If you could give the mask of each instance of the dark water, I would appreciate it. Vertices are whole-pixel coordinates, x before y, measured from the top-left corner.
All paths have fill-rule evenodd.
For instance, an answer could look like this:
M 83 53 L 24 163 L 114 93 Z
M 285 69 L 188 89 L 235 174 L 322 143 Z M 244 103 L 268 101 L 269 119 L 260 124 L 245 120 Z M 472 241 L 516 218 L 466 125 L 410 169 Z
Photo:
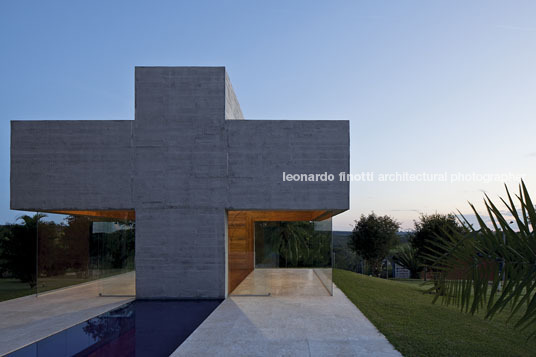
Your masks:
M 169 356 L 201 323 L 221 302 L 221 300 L 179 301 L 144 301 L 136 300 L 39 341 L 7 355 L 11 357 L 28 356 L 36 357 L 98 356 L 112 356 L 116 357 L 127 356 Z

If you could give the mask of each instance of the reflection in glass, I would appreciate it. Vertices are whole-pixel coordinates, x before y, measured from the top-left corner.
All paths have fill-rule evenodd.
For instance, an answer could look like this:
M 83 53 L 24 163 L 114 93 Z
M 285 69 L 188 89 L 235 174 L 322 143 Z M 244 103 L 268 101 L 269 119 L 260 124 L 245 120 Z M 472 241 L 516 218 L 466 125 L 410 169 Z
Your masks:
M 39 221 L 38 227 L 37 280 L 37 289 L 38 293 L 97 280 L 89 289 L 94 288 L 95 292 L 102 295 L 134 295 L 134 255 L 135 223 L 132 221 L 73 215 L 63 215 L 46 213 Z
M 333 257 L 332 220 L 331 218 L 321 221 L 314 221 L 314 231 L 313 235 L 321 237 L 315 241 L 318 245 L 317 249 L 320 253 L 323 260 L 317 261 L 313 268 L 314 272 L 332 296 L 333 294 L 332 271 L 333 263 Z
M 37 281 L 38 293 L 42 293 L 46 291 L 82 283 L 97 277 L 91 276 L 89 266 L 89 218 L 81 216 L 66 216 L 51 214 L 45 214 L 39 222 L 38 231 L 38 274 Z
M 40 213 L 19 216 L 16 222 L 11 224 L 0 225 L 0 301 L 16 298 L 22 296 L 36 293 L 37 265 L 37 234 L 38 222 L 41 217 Z
M 311 268 L 328 291 L 332 295 L 332 233 L 331 218 L 321 221 L 285 221 L 255 222 L 255 268 Z
M 115 222 L 105 221 L 92 222 L 92 239 L 93 245 L 97 247 L 98 265 L 99 271 L 101 278 L 107 278 L 101 280 L 101 295 L 134 295 L 134 255 L 135 233 L 134 222 L 130 221 Z

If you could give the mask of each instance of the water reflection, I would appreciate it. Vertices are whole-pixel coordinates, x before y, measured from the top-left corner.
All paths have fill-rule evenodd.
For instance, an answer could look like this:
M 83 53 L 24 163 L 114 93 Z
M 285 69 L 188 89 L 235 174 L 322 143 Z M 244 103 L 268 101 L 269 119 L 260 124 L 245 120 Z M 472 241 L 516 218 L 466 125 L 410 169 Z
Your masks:
M 65 330 L 12 353 L 7 356 L 30 356 L 34 357 L 53 356 L 169 356 L 201 323 L 221 302 L 221 300 L 204 300 L 200 301 L 134 301 Z

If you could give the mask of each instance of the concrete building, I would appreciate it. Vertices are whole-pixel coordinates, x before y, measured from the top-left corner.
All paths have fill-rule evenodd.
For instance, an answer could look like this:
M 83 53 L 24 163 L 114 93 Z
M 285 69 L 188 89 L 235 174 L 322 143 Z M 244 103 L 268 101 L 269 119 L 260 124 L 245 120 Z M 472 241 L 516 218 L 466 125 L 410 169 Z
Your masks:
M 135 120 L 106 121 L 11 121 L 11 209 L 109 217 L 136 217 L 136 298 L 219 298 L 227 296 L 255 267 L 253 222 L 258 221 L 324 220 L 349 208 L 349 184 L 338 180 L 339 172 L 349 172 L 349 122 L 339 121 L 245 120 L 225 67 L 136 67 L 135 72 Z M 298 174 L 334 174 L 334 181 L 299 182 L 283 180 L 283 173 Z

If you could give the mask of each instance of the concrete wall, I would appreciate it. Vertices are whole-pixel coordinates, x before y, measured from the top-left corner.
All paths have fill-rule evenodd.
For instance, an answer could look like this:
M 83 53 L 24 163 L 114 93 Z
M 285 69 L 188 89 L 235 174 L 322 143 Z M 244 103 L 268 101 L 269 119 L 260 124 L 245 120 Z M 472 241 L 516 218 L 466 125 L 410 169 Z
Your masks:
M 225 296 L 225 211 L 220 208 L 191 208 L 162 207 L 164 208 L 136 209 L 136 298 L 212 298 Z
M 168 297 L 223 297 L 225 293 L 225 260 L 224 221 L 227 186 L 227 162 L 225 130 L 226 81 L 224 67 L 203 68 L 195 67 L 169 68 L 143 68 L 136 68 L 136 112 L 134 136 L 135 150 L 134 197 L 136 212 L 136 264 L 137 296 L 141 298 Z
M 232 209 L 287 209 L 300 210 L 323 209 L 345 210 L 349 208 L 349 182 L 339 182 L 338 172 L 349 172 L 349 121 L 300 121 L 278 120 L 227 121 L 229 169 L 229 196 L 228 207 Z M 312 174 L 328 172 L 334 175 L 335 180 L 331 182 L 283 182 L 283 172 L 295 174 Z
M 239 120 L 244 118 L 241 108 L 235 93 L 229 77 L 227 73 L 225 73 L 225 119 L 230 120 Z
M 77 209 L 133 209 L 131 177 L 132 133 L 132 121 L 11 121 L 11 171 L 10 182 L 11 200 L 10 205 L 12 209 L 30 210 Z
M 244 118 L 241 109 L 224 67 L 137 67 L 135 73 L 135 121 L 49 121 L 12 123 L 11 209 L 41 210 L 136 209 L 136 292 L 138 298 L 209 298 L 224 297 L 226 293 L 226 209 L 245 209 L 344 210 L 348 208 L 348 183 L 334 182 L 299 183 L 282 181 L 282 172 L 297 173 L 321 173 L 326 171 L 335 175 L 342 171 L 349 172 L 349 136 L 348 121 L 270 121 L 229 120 Z

